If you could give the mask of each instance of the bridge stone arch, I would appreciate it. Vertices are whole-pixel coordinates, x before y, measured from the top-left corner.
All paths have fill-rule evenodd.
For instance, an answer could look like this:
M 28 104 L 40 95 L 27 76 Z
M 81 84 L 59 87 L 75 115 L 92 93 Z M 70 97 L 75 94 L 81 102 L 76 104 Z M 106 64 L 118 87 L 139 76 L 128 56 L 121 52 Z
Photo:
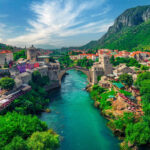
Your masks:
M 89 69 L 84 68 L 77 66 L 73 67 L 70 67 L 62 70 L 61 69 L 59 75 L 58 76 L 60 84 L 61 86 L 61 80 L 62 78 L 68 70 L 72 70 L 73 69 L 78 70 L 82 72 L 87 75 L 87 78 L 90 84 L 92 80 L 91 74 L 89 70 Z

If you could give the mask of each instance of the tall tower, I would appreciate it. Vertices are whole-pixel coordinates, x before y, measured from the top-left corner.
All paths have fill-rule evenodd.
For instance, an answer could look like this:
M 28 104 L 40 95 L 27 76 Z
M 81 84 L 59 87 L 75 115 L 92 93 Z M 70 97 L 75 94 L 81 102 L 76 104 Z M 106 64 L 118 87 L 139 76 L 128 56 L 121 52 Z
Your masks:
M 31 47 L 27 49 L 27 59 L 31 61 L 37 61 L 37 49 L 32 45 Z
M 110 57 L 107 55 L 100 55 L 99 58 L 99 62 L 100 62 L 102 67 L 104 71 L 104 73 L 105 75 L 110 74 L 114 73 L 113 72 L 112 64 L 110 62 Z

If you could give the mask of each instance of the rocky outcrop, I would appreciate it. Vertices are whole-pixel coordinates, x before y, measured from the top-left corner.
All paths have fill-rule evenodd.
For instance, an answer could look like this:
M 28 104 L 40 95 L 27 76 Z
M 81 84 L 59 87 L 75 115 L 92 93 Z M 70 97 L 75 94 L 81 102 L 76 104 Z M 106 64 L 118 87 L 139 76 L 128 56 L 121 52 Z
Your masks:
M 138 6 L 140 7 L 132 8 L 127 10 L 116 19 L 114 24 L 113 26 L 109 28 L 108 32 L 112 33 L 120 31 L 123 27 L 128 27 L 141 24 L 142 23 L 150 19 L 150 6 Z
M 107 43 L 111 43 L 110 39 L 114 36 L 113 35 L 122 31 L 122 29 L 129 27 L 129 28 L 135 26 L 136 26 L 143 23 L 144 22 L 148 21 L 150 18 L 150 5 L 146 5 L 148 6 L 139 6 L 134 8 L 128 9 L 123 13 L 115 20 L 114 25 L 109 28 L 107 33 L 100 39 L 97 41 L 92 41 L 85 45 L 80 48 L 84 49 L 88 49 L 96 47 L 100 47 L 104 48 L 106 44 Z M 117 40 L 115 39 L 114 39 L 112 40 Z

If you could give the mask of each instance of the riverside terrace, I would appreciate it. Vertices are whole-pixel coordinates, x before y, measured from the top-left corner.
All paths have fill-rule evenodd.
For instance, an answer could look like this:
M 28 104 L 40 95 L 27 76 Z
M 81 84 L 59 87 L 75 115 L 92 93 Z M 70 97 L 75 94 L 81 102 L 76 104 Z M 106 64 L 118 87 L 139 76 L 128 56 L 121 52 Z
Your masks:
M 140 104 L 141 100 L 139 98 L 139 91 L 133 87 L 132 87 L 128 89 L 126 89 L 124 85 L 122 83 L 116 82 L 110 82 L 110 80 L 105 80 L 108 81 L 109 81 L 110 87 L 108 87 L 106 88 L 110 90 L 108 91 L 112 91 L 112 89 L 116 92 L 116 96 L 114 95 L 111 96 L 113 97 L 109 97 L 109 99 L 112 103 L 113 108 L 114 112 L 112 113 L 116 114 L 120 114 L 119 115 L 124 113 L 125 112 L 133 112 L 136 116 L 140 116 L 143 115 L 142 107 L 141 106 L 141 102 Z M 125 92 L 126 93 L 130 93 L 130 96 L 126 96 Z M 137 94 L 134 94 L 135 91 L 137 91 Z M 100 80 L 99 84 L 100 86 L 101 82 Z M 101 80 L 103 80 L 104 76 L 103 78 Z
M 5 93 L 5 96 L 4 94 L 2 98 L 0 98 L 0 111 L 1 111 L 9 106 L 14 100 L 20 96 L 24 95 L 26 93 L 31 90 L 31 86 L 27 85 L 25 85 L 25 84 L 21 86 L 19 90 L 16 90 L 10 93 L 11 92 Z

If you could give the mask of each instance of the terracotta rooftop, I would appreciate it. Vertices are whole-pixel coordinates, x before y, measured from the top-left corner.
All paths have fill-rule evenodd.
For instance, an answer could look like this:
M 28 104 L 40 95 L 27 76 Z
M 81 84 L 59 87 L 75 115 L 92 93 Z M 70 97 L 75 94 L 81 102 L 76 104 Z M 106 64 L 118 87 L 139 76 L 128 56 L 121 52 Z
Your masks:
M 150 55 L 150 52 L 146 52 L 136 51 L 137 52 L 133 52 L 130 56 L 135 56 L 136 54 L 140 54 L 141 53 Z
M 11 51 L 7 50 L 2 50 L 0 53 L 1 54 L 12 53 Z

